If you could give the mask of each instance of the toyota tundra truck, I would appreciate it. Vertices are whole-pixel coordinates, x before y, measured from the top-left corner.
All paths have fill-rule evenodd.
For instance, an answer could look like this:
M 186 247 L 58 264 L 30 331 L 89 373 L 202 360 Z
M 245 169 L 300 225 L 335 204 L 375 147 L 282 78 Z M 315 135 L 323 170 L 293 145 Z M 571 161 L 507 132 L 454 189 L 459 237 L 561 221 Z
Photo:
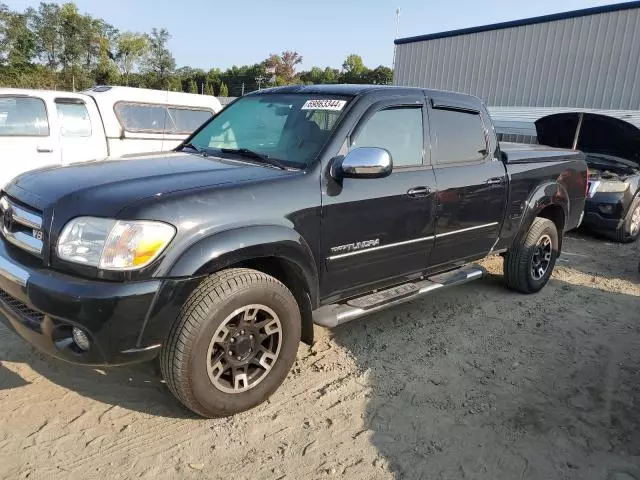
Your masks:
M 283 382 L 295 358 L 299 342 L 313 343 L 313 324 L 332 328 L 380 310 L 483 277 L 485 270 L 473 263 L 489 255 L 503 255 L 506 286 L 524 294 L 536 293 L 548 282 L 562 248 L 563 233 L 578 226 L 586 199 L 587 169 L 582 152 L 528 145 L 499 145 L 485 105 L 475 96 L 403 87 L 329 85 L 277 87 L 243 96 L 205 123 L 174 151 L 129 159 L 47 168 L 23 174 L 5 186 L 0 198 L 0 316 L 19 336 L 42 351 L 66 361 L 90 365 L 120 365 L 157 358 L 167 387 L 185 406 L 203 417 L 220 417 L 247 410 L 266 400 Z

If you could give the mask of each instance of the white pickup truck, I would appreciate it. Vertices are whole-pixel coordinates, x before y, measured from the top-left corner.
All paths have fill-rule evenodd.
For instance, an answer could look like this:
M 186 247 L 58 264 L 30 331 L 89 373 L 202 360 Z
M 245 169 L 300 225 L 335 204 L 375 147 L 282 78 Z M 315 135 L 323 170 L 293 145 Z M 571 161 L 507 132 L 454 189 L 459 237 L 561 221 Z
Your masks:
M 59 91 L 0 88 L 0 187 L 20 173 L 53 164 L 65 164 L 122 157 L 126 155 L 148 152 L 159 152 L 173 149 L 192 132 L 222 108 L 217 98 L 211 96 L 125 87 L 99 86 L 82 93 L 63 92 Z

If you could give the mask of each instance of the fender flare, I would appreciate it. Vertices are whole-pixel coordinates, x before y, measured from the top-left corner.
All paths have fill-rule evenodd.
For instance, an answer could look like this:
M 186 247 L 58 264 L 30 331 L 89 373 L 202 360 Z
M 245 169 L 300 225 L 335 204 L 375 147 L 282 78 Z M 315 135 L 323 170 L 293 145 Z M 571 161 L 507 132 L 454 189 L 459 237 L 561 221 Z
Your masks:
M 166 277 L 192 277 L 223 269 L 235 264 L 257 259 L 271 257 L 285 262 L 294 267 L 297 274 L 304 283 L 303 287 L 309 296 L 313 307 L 317 306 L 319 291 L 319 280 L 318 269 L 311 248 L 300 234 L 291 228 L 274 225 L 240 227 L 223 231 L 201 239 L 186 249 L 168 269 Z
M 513 243 L 519 242 L 528 231 L 535 218 L 546 208 L 550 206 L 561 206 L 564 216 L 563 226 L 567 225 L 570 206 L 570 201 L 566 188 L 556 181 L 551 181 L 538 186 L 529 196 L 526 202 L 526 208 L 521 220 L 520 227 Z M 558 231 L 559 251 L 562 249 L 562 239 L 565 231 Z

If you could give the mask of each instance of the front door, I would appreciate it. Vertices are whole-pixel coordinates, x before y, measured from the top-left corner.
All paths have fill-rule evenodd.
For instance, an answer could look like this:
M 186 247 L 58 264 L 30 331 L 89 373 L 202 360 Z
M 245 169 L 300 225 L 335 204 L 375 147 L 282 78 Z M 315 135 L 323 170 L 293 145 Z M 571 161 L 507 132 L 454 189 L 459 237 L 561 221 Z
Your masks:
M 430 110 L 430 115 L 435 173 L 438 187 L 437 202 L 436 239 L 430 263 L 432 269 L 439 270 L 455 267 L 486 256 L 494 245 L 499 233 L 505 212 L 507 189 L 506 171 L 503 162 L 496 157 L 495 137 L 490 130 L 489 118 L 483 119 L 484 112 L 464 109 L 457 105 L 453 108 L 444 104 Z
M 394 281 L 400 281 L 410 273 L 425 270 L 433 243 L 435 204 L 435 177 L 430 162 L 430 150 L 425 148 L 426 117 L 424 97 L 406 98 L 406 104 L 378 103 L 367 110 L 349 138 L 349 149 L 360 147 L 379 147 L 390 151 L 394 169 L 389 177 L 378 179 L 343 179 L 342 185 L 329 184 L 323 194 L 322 217 L 322 242 L 321 252 L 325 262 L 321 295 L 325 299 L 355 295 Z

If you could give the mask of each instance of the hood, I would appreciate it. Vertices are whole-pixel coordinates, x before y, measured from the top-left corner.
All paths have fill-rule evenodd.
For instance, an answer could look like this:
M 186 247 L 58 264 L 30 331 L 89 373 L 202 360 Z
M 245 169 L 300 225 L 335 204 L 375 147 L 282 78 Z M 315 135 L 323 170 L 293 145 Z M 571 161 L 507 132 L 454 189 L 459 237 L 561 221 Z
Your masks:
M 640 167 L 640 129 L 629 123 L 619 119 L 605 115 L 589 113 L 584 113 L 583 120 L 576 148 L 586 153 L 600 153 L 622 158 L 634 162 Z M 572 148 L 576 131 L 579 123 L 580 112 L 570 112 L 551 115 L 541 118 L 535 122 L 538 142 L 545 145 L 562 148 Z
M 75 203 L 79 214 L 90 209 L 92 215 L 112 215 L 126 206 L 144 198 L 163 195 L 178 191 L 252 180 L 265 179 L 293 173 L 262 166 L 232 162 L 221 158 L 179 153 L 169 153 L 156 155 L 52 167 L 31 171 L 21 175 L 8 184 L 5 189 L 9 195 L 43 211 L 62 202 Z

